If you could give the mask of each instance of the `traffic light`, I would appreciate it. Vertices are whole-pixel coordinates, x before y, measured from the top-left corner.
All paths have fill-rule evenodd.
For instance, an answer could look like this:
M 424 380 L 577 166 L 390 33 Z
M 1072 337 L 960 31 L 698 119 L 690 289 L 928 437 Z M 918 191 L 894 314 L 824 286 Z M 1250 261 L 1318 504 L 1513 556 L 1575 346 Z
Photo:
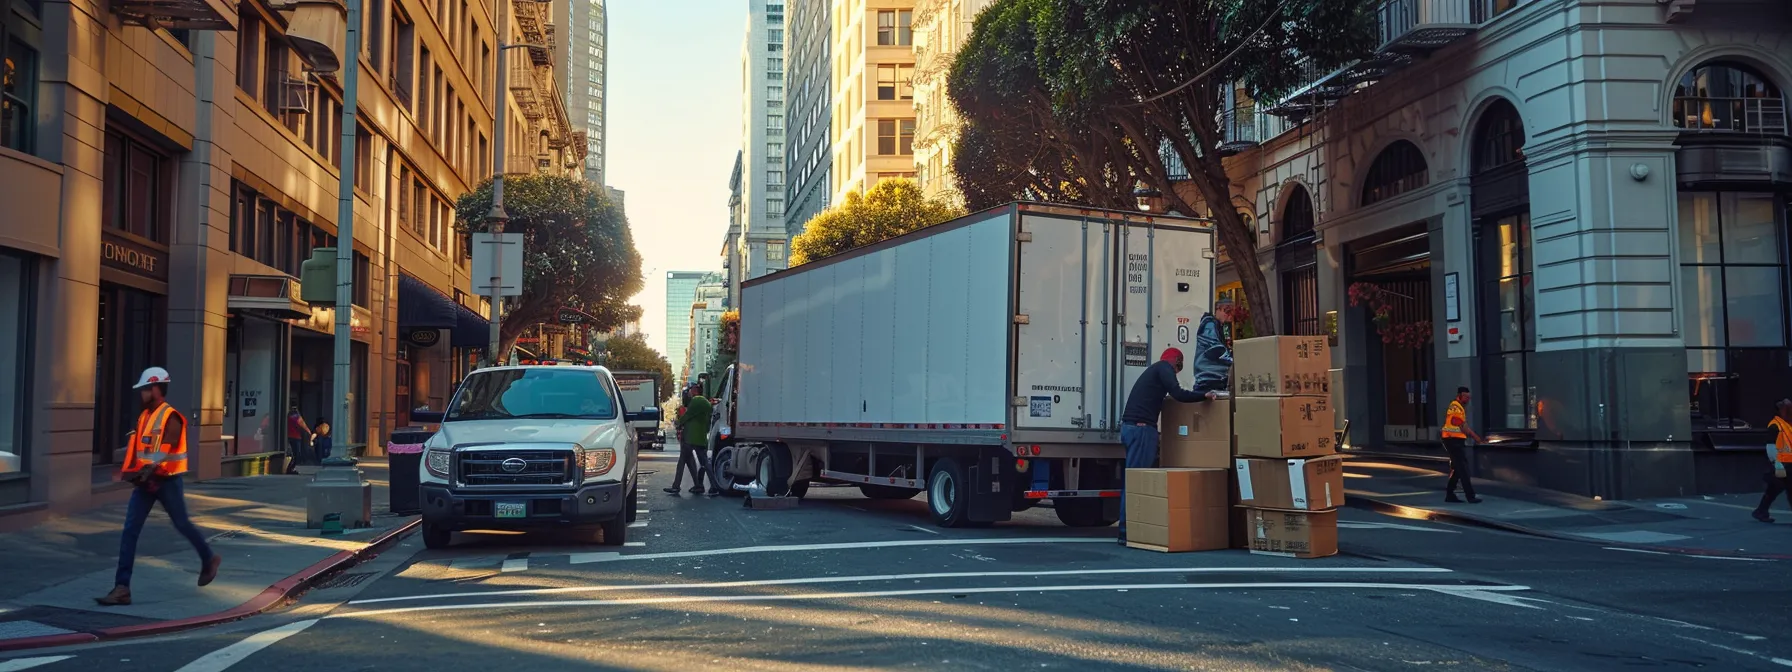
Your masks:
M 301 292 L 301 300 L 315 304 L 334 304 L 336 300 L 337 260 L 337 250 L 333 247 L 321 247 L 312 249 L 312 256 L 302 262 L 300 274 Z

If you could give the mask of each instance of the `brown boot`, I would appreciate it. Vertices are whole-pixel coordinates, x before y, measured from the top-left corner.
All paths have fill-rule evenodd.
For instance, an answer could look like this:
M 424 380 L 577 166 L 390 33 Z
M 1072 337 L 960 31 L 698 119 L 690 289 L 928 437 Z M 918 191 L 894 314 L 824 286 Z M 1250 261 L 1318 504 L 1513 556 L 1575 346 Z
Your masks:
M 198 586 L 203 587 L 208 585 L 214 581 L 217 576 L 221 562 L 221 557 L 217 555 L 213 555 L 211 559 L 205 563 L 198 577 Z
M 126 586 L 119 585 L 114 587 L 107 595 L 95 599 L 96 603 L 102 606 L 129 606 L 132 602 L 130 589 Z

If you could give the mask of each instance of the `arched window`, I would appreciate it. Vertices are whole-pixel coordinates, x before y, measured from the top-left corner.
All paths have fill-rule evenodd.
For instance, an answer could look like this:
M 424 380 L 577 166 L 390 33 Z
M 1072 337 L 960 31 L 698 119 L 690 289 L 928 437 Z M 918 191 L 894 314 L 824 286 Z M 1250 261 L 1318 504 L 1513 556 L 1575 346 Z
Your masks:
M 1473 153 L 1473 173 L 1479 174 L 1524 161 L 1523 149 L 1526 137 L 1521 118 L 1517 110 L 1510 102 L 1499 100 L 1486 110 L 1477 126 Z
M 1281 239 L 1276 251 L 1276 262 L 1281 274 L 1283 333 L 1297 335 L 1318 335 L 1322 332 L 1318 296 L 1316 253 L 1314 248 L 1315 208 L 1309 192 L 1302 185 L 1293 185 L 1285 198 L 1281 220 Z
M 1674 122 L 1677 127 L 1693 130 L 1787 134 L 1787 121 L 1784 97 L 1780 89 L 1752 68 L 1737 63 L 1715 62 L 1702 65 L 1685 74 L 1676 87 L 1674 103 Z
M 1315 226 L 1315 216 L 1313 203 L 1306 189 L 1300 185 L 1295 185 L 1289 191 L 1283 213 L 1281 225 L 1281 239 L 1283 243 L 1303 238 L 1311 239 Z
M 1367 206 L 1428 185 L 1428 169 L 1426 161 L 1420 149 L 1408 141 L 1398 141 L 1385 148 L 1372 164 L 1364 181 L 1361 204 Z

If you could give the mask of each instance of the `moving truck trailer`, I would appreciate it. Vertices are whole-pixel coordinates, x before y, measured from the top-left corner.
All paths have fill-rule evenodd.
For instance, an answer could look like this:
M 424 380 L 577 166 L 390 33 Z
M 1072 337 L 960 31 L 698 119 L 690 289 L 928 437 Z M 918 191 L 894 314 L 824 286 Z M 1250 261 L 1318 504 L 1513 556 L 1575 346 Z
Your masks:
M 715 481 L 743 486 L 757 480 L 770 496 L 803 495 L 811 481 L 856 484 L 867 498 L 907 499 L 925 491 L 934 521 L 948 527 L 996 523 L 1049 498 L 1064 524 L 1099 527 L 1117 521 L 1125 454 L 1117 436 L 1126 395 L 1135 379 L 1167 346 L 1193 353 L 1194 332 L 1212 300 L 1215 239 L 1208 223 L 1178 217 L 1029 203 L 996 208 L 743 283 L 738 361 L 722 381 L 711 440 Z M 1192 386 L 1192 366 L 1181 374 L 1183 386 Z
M 635 413 L 659 408 L 658 385 L 658 374 L 646 371 L 616 371 L 611 374 L 620 389 L 622 399 L 628 413 Z M 663 438 L 660 433 L 660 422 L 656 419 L 650 422 L 645 420 L 632 421 L 628 424 L 635 433 L 637 449 L 664 449 Z

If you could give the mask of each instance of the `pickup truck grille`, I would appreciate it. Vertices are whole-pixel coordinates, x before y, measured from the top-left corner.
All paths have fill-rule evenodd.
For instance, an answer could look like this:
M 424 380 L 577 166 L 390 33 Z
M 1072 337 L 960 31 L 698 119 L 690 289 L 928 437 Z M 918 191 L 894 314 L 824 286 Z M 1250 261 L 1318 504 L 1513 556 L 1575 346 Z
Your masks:
M 461 484 L 473 486 L 560 485 L 574 482 L 575 454 L 570 450 L 472 450 L 459 453 L 459 474 Z M 521 468 L 512 460 L 521 460 Z M 506 462 L 511 462 L 507 469 Z

